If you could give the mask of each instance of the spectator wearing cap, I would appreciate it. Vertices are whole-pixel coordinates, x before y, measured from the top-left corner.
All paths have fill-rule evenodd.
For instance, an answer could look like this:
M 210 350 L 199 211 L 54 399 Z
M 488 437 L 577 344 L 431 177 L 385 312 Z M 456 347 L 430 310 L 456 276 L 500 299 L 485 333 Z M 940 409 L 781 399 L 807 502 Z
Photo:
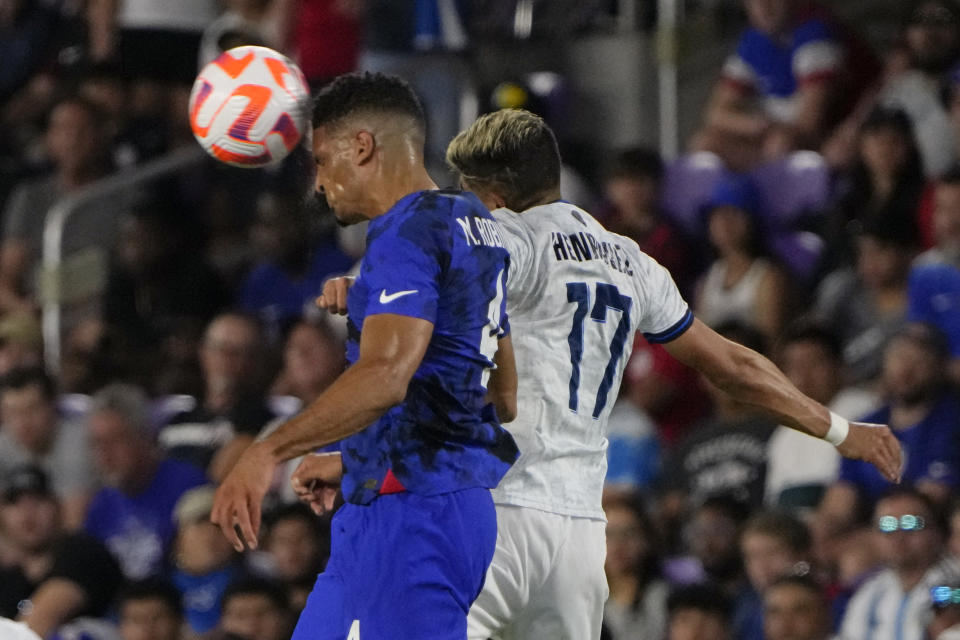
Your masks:
M 156 445 L 149 421 L 148 402 L 144 393 L 136 387 L 118 383 L 107 386 L 93 396 L 87 422 L 96 468 L 105 486 L 94 496 L 86 519 L 85 530 L 106 545 L 117 559 L 127 579 L 138 580 L 157 575 L 168 569 L 166 562 L 175 532 L 173 521 L 174 507 L 183 493 L 207 482 L 201 470 L 187 463 L 163 457 Z
M 194 634 L 206 633 L 216 627 L 221 615 L 222 598 L 229 584 L 242 575 L 242 569 L 237 555 L 218 527 L 210 522 L 215 487 L 207 485 L 189 490 L 183 494 L 177 503 L 174 512 L 177 534 L 173 552 L 175 567 L 172 573 L 172 582 L 182 595 L 187 625 Z
M 825 590 L 807 573 L 806 575 L 786 575 L 775 580 L 763 591 L 764 631 L 766 640 L 828 640 L 832 637 L 829 604 Z
M 920 150 L 926 175 L 935 177 L 947 170 L 956 158 L 956 147 L 948 112 L 943 99 L 949 86 L 951 69 L 957 62 L 960 55 L 960 6 L 953 0 L 921 0 L 906 4 L 911 7 L 902 34 L 908 61 L 908 67 L 885 80 L 878 100 L 885 106 L 902 109 L 912 121 Z
M 759 513 L 746 522 L 740 537 L 740 544 L 745 570 L 751 589 L 737 600 L 732 623 L 739 640 L 764 640 L 764 596 L 768 588 L 778 579 L 789 575 L 809 572 L 811 557 L 811 535 L 806 525 L 795 517 L 785 512 L 768 511 Z
M 787 282 L 783 271 L 765 255 L 759 193 L 753 181 L 744 175 L 724 179 L 718 183 L 706 208 L 705 217 L 709 241 L 717 256 L 701 282 L 695 300 L 695 310 L 698 317 L 712 328 L 727 322 L 736 322 L 758 329 L 770 341 L 777 336 L 783 323 L 787 296 Z
M 68 533 L 62 527 L 58 502 L 43 471 L 36 467 L 29 466 L 17 469 L 6 475 L 0 507 L 0 526 L 6 547 L 4 557 L 0 564 L 0 615 L 23 620 L 38 635 L 45 637 L 62 624 L 78 616 L 99 616 L 105 613 L 123 578 L 113 558 L 100 543 L 85 535 Z
M 291 617 L 285 593 L 280 584 L 269 580 L 253 577 L 246 577 L 234 581 L 227 589 L 223 597 L 223 612 L 219 627 L 223 632 L 244 640 L 284 640 L 290 636 L 291 628 Z
M 130 583 L 118 596 L 119 628 L 122 640 L 182 640 L 183 610 L 180 593 L 168 582 L 155 579 Z
M 845 638 L 869 638 L 873 640 L 922 640 L 928 610 L 931 606 L 931 588 L 956 581 L 960 573 L 960 564 L 945 555 L 944 532 L 935 506 L 927 496 L 909 488 L 904 487 L 895 489 L 877 502 L 874 512 L 874 542 L 884 566 L 883 570 L 864 583 L 852 598 L 843 619 L 841 635 Z
M 777 361 L 782 371 L 799 390 L 840 415 L 865 415 L 877 407 L 880 398 L 870 388 L 844 387 L 845 377 L 840 340 L 834 334 L 821 325 L 807 321 L 799 321 L 786 328 L 777 348 Z M 826 490 L 835 480 L 839 471 L 840 456 L 833 445 L 779 425 L 768 442 L 765 502 L 769 507 L 795 510 L 816 508 Z
M 816 293 L 811 315 L 839 337 L 843 352 L 843 361 L 853 382 L 873 381 L 880 373 L 884 347 L 890 339 L 905 323 L 907 314 L 907 284 L 914 248 L 909 238 L 904 236 L 895 224 L 880 219 L 865 224 L 856 236 L 856 261 L 854 267 L 840 269 L 830 274 L 823 280 Z
M 857 101 L 878 75 L 878 65 L 868 50 L 820 4 L 806 0 L 745 0 L 750 26 L 740 39 L 735 53 L 727 59 L 706 111 L 705 125 L 698 138 L 697 146 L 717 152 L 738 168 L 745 168 L 763 156 L 772 157 L 797 148 L 816 148 L 838 121 L 856 105 Z
M 668 599 L 668 640 L 729 640 L 733 637 L 730 631 L 730 603 L 724 593 L 715 587 L 706 584 L 682 587 L 671 593 Z
M 947 335 L 950 345 L 950 376 L 954 383 L 960 383 L 960 166 L 956 166 L 939 179 L 935 187 L 932 223 L 936 245 L 919 256 L 909 275 L 908 288 L 908 313 L 911 320 L 931 323 L 939 328 Z
M 944 502 L 960 481 L 960 400 L 946 380 L 947 344 L 942 334 L 933 326 L 915 323 L 906 325 L 890 342 L 884 351 L 882 381 L 887 404 L 864 418 L 863 422 L 888 424 L 906 452 L 902 479 L 938 502 Z M 827 492 L 819 510 L 819 516 L 830 530 L 843 529 L 855 514 L 858 498 L 870 505 L 890 488 L 891 484 L 860 461 L 846 460 L 841 461 L 839 480 Z
M 17 368 L 0 378 L 0 476 L 24 464 L 35 464 L 47 472 L 62 508 L 62 520 L 66 528 L 72 530 L 82 525 L 90 498 L 96 485 L 95 475 L 93 471 L 87 435 L 82 425 L 61 419 L 58 415 L 56 403 L 57 397 L 53 381 L 41 368 Z

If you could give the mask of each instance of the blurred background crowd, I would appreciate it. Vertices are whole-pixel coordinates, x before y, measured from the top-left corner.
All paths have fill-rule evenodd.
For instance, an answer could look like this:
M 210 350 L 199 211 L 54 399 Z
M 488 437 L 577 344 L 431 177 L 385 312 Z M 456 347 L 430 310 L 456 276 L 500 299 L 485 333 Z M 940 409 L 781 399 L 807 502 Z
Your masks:
M 43 638 L 111 640 L 286 639 L 328 551 L 329 522 L 296 503 L 287 482 L 292 465 L 278 472 L 269 500 L 260 550 L 237 555 L 209 520 L 213 489 L 245 446 L 317 397 L 343 368 L 343 326 L 313 306 L 324 279 L 352 271 L 363 254 L 363 229 L 339 229 L 323 200 L 313 193 L 310 150 L 302 147 L 279 167 L 258 171 L 235 170 L 205 158 L 191 136 L 186 106 L 197 69 L 231 46 L 264 43 L 296 58 L 314 90 L 344 71 L 367 69 L 401 74 L 419 91 L 429 117 L 428 165 L 440 185 L 456 184 L 442 163 L 446 142 L 480 112 L 518 106 L 540 113 L 557 132 L 564 157 L 563 194 L 668 267 L 699 318 L 726 336 L 771 356 L 802 391 L 846 417 L 890 424 L 905 449 L 904 483 L 894 488 L 864 464 L 841 460 L 832 446 L 789 430 L 726 397 L 639 335 L 610 424 L 605 637 L 620 640 L 960 639 L 960 38 L 960 7 L 952 0 L 869 1 L 745 0 L 0 0 L 0 376 L 0 617 L 24 617 Z M 672 111 L 651 108 L 672 90 L 651 72 L 682 74 Z

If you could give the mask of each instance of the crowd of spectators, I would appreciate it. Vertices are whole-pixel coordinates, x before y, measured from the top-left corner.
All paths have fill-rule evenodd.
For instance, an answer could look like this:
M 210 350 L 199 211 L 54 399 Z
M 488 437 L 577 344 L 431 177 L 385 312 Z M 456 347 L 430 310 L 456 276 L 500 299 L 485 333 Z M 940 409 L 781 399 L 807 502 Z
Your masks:
M 440 183 L 451 184 L 439 161 L 459 122 L 463 81 L 470 75 L 471 38 L 483 37 L 498 14 L 483 2 L 334 0 L 0 0 L 0 211 L 0 618 L 22 619 L 42 637 L 106 640 L 287 639 L 328 551 L 329 523 L 295 501 L 288 482 L 291 464 L 278 471 L 268 499 L 260 550 L 238 555 L 209 520 L 213 491 L 245 446 L 315 399 L 344 367 L 342 322 L 319 313 L 313 303 L 325 278 L 351 272 L 363 252 L 362 234 L 338 228 L 324 201 L 312 192 L 310 151 L 300 148 L 281 166 L 251 173 L 210 162 L 157 182 L 84 204 L 64 230 L 64 263 L 83 286 L 57 291 L 42 266 L 44 224 L 56 201 L 193 143 L 185 106 L 197 67 L 236 44 L 266 44 L 298 59 L 313 89 L 355 67 L 405 74 L 423 98 L 430 122 L 428 162 Z M 607 160 L 593 172 L 569 153 L 565 170 L 577 189 L 565 195 L 668 267 L 697 316 L 725 336 L 771 356 L 803 392 L 846 417 L 889 424 L 906 450 L 903 484 L 894 488 L 863 463 L 841 460 L 834 447 L 779 425 L 728 397 L 638 335 L 610 425 L 609 480 L 606 492 L 608 601 L 603 634 L 615 640 L 960 639 L 960 98 L 960 7 L 952 0 L 905 1 L 896 40 L 871 44 L 819 4 L 805 0 L 741 0 L 747 28 L 724 68 L 685 158 L 665 162 L 650 148 L 594 150 Z M 39 309 L 49 296 L 59 296 L 64 308 L 59 363 L 46 361 Z M 481 108 L 512 104 L 550 113 L 534 85 L 514 79 Z M 799 165 L 827 177 L 814 204 L 789 205 L 791 170 Z M 678 166 L 710 167 L 709 184 L 677 181 Z M 676 189 L 702 195 L 683 209 L 670 199 Z

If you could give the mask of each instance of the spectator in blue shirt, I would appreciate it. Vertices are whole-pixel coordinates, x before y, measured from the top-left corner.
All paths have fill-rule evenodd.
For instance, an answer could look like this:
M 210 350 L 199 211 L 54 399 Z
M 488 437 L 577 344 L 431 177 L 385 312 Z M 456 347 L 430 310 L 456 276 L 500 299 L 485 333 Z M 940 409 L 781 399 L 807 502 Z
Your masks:
M 207 482 L 204 474 L 198 469 L 184 462 L 162 458 L 150 432 L 146 397 L 138 388 L 121 384 L 115 384 L 104 388 L 94 396 L 88 426 L 97 469 L 106 486 L 94 496 L 85 525 L 86 531 L 106 545 L 114 555 L 128 579 L 137 580 L 156 575 L 165 570 L 165 561 L 174 536 L 173 510 L 177 501 L 186 490 Z
M 805 0 L 745 0 L 751 25 L 741 38 L 735 53 L 728 58 L 706 113 L 705 126 L 697 145 L 720 154 L 732 164 L 742 168 L 756 161 L 761 153 L 770 157 L 799 148 L 816 148 L 839 119 L 854 106 L 858 98 L 877 75 L 878 65 L 870 53 L 819 4 Z
M 323 282 L 332 275 L 342 275 L 350 269 L 355 260 L 339 249 L 332 232 L 316 238 L 312 236 L 304 205 L 299 197 L 267 192 L 259 198 L 255 220 L 250 232 L 250 241 L 260 260 L 254 265 L 241 286 L 240 303 L 244 310 L 258 315 L 271 337 L 275 339 L 303 315 L 305 307 L 310 306 L 322 290 Z
M 905 326 L 891 341 L 884 352 L 882 379 L 889 403 L 864 418 L 864 422 L 889 424 L 905 451 L 902 481 L 913 485 L 937 502 L 946 501 L 951 490 L 960 485 L 960 400 L 946 383 L 947 343 L 942 333 L 930 325 L 916 323 Z M 844 460 L 841 465 L 838 483 L 829 489 L 821 505 L 820 513 L 827 525 L 844 527 L 855 514 L 858 498 L 871 505 L 891 487 L 890 483 L 859 462 Z

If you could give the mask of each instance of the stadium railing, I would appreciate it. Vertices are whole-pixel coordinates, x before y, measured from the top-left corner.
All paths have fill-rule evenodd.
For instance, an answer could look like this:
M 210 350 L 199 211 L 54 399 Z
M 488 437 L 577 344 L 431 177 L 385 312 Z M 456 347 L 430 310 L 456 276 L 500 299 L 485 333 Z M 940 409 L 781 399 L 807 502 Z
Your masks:
M 52 375 L 59 375 L 62 353 L 62 323 L 64 307 L 69 295 L 75 297 L 77 287 L 84 289 L 97 287 L 91 280 L 105 279 L 106 261 L 90 255 L 82 256 L 72 266 L 72 270 L 84 272 L 79 278 L 66 269 L 63 251 L 63 237 L 66 224 L 88 204 L 122 194 L 135 187 L 185 170 L 201 163 L 207 157 L 199 146 L 189 145 L 128 171 L 112 174 L 55 203 L 48 211 L 44 223 L 42 246 L 42 259 L 41 300 L 45 366 Z

